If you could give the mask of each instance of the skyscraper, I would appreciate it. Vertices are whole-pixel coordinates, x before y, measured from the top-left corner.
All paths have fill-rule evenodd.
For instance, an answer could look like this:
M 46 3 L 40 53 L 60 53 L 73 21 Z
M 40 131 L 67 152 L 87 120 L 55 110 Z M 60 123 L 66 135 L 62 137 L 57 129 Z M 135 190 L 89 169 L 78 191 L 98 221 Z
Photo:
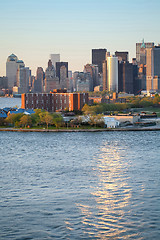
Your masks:
M 99 73 L 102 73 L 103 72 L 102 67 L 103 62 L 106 58 L 106 55 L 107 49 L 92 49 L 92 64 L 97 65 L 98 65 L 98 69 Z
M 160 90 L 160 46 L 154 46 L 156 47 L 148 48 L 146 51 L 146 88 L 148 92 L 151 90 L 157 91 L 155 90 Z
M 18 60 L 18 57 L 16 55 L 12 54 L 7 58 L 6 67 L 6 75 L 8 79 L 8 88 L 11 89 L 15 86 L 16 86 L 16 82 L 17 82 L 16 78 L 17 72 L 18 67 L 23 66 L 23 67 L 25 66 L 23 61 L 22 60 Z
M 92 78 L 93 84 L 92 83 L 93 87 L 92 85 L 93 90 L 92 88 L 93 91 L 94 87 L 99 85 L 99 81 L 98 70 L 98 65 L 90 64 L 86 64 L 84 67 L 84 73 L 90 73 L 90 74 Z
M 122 62 L 124 61 L 120 62 L 119 60 L 118 67 L 118 91 L 120 92 L 133 93 L 133 64 L 128 62 Z
M 66 67 L 66 75 L 67 73 L 66 77 L 68 78 L 68 62 L 56 62 L 56 75 L 59 79 L 60 82 L 60 69 L 63 65 L 64 66 Z
M 128 62 L 128 52 L 125 52 L 121 51 L 123 52 L 116 51 L 115 54 L 116 57 L 117 55 L 119 61 L 120 60 L 125 62 Z
M 48 61 L 48 66 L 45 72 L 45 92 L 48 93 L 54 89 L 60 88 L 59 82 L 59 78 L 55 76 L 57 75 L 56 74 L 54 66 L 52 64 L 51 60 Z
M 38 67 L 37 69 L 36 76 L 34 83 L 34 92 L 38 93 L 42 93 L 43 91 L 43 84 L 44 72 L 42 67 Z
M 13 85 L 14 87 L 16 83 L 16 81 L 17 67 L 18 69 L 17 63 L 18 59 L 16 55 L 12 54 L 7 58 L 6 67 L 6 75 L 8 79 L 8 88 L 11 89 L 12 89 Z
M 56 70 L 56 62 L 60 62 L 60 54 L 50 54 L 50 58 L 52 62 L 52 64 Z
M 108 91 L 118 92 L 118 57 L 115 56 L 115 55 L 111 55 L 113 56 L 107 57 L 107 87 Z
M 150 48 L 154 46 L 154 42 L 147 42 L 145 43 L 143 38 L 142 43 L 136 43 L 136 58 L 138 65 L 142 64 L 146 64 L 146 55 L 145 50 L 148 48 Z
M 29 91 L 29 80 L 31 75 L 31 71 L 28 67 L 24 67 L 22 66 L 18 68 L 17 73 L 17 81 L 18 93 L 20 94 L 24 93 L 28 93 Z

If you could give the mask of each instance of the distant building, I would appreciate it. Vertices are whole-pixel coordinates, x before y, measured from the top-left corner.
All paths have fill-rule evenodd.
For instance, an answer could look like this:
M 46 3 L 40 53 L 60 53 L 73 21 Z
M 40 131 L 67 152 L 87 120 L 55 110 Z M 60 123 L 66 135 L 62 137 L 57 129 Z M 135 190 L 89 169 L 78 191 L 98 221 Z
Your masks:
M 129 62 L 128 61 L 128 52 L 125 52 L 121 51 L 123 52 L 116 51 L 115 54 L 115 56 L 117 56 L 119 61 Z
M 60 88 L 59 79 L 60 78 L 56 77 L 56 74 L 54 66 L 53 67 L 52 63 L 50 59 L 48 62 L 48 67 L 45 72 L 45 92 L 48 93 L 54 89 Z
M 56 69 L 56 62 L 60 62 L 60 54 L 50 54 L 50 58 L 55 69 Z
M 103 63 L 103 90 L 107 90 L 107 62 L 106 59 Z
M 76 91 L 93 91 L 93 80 L 91 76 L 90 72 L 74 72 L 73 75 L 73 90 Z
M 86 92 L 90 91 L 90 83 L 89 79 L 83 80 L 83 81 L 79 79 L 78 78 L 77 85 L 77 91 L 80 92 Z
M 38 67 L 36 73 L 36 77 L 34 83 L 34 92 L 38 93 L 42 93 L 43 91 L 43 84 L 44 76 L 44 72 L 42 67 Z
M 22 94 L 22 98 L 21 96 L 22 102 L 22 108 L 29 109 L 44 109 L 50 112 L 63 111 L 66 109 L 69 109 L 69 111 L 79 110 L 83 110 L 82 109 L 85 104 L 88 104 L 88 93 L 61 93 L 55 92 L 57 93 L 37 93 L 33 94 L 33 93 L 26 94 Z
M 138 65 L 142 64 L 146 64 L 146 54 L 145 50 L 148 48 L 150 48 L 154 46 L 154 42 L 144 42 L 144 38 L 142 42 L 143 43 L 136 43 L 136 57 L 137 63 Z
M 67 69 L 65 65 L 62 65 L 60 68 L 60 88 L 65 89 L 66 88 L 67 89 L 69 83 L 69 79 L 67 77 Z
M 4 77 L 0 77 L 0 89 L 4 88 L 5 89 L 9 88 L 8 87 L 8 78 L 3 76 Z
M 99 73 L 102 73 L 102 64 L 105 59 L 106 59 L 106 55 L 107 49 L 92 49 L 92 64 L 97 65 L 98 65 L 98 69 Z
M 23 66 L 23 67 L 25 66 L 23 61 L 22 60 L 18 60 L 18 57 L 16 55 L 12 54 L 7 58 L 6 67 L 6 75 L 8 79 L 8 87 L 11 91 L 14 85 L 15 87 L 16 85 L 16 79 L 17 71 L 18 67 Z
M 148 48 L 146 51 L 146 88 L 148 92 L 151 90 L 158 91 L 156 90 L 160 91 L 160 46 L 155 46 L 151 48 Z
M 113 55 L 109 57 L 107 57 L 107 87 L 108 91 L 118 92 L 118 57 L 117 57 Z
M 94 88 L 94 87 L 99 85 L 99 80 L 98 69 L 98 65 L 90 64 L 86 64 L 84 67 L 84 73 L 90 73 L 91 76 L 93 81 L 93 87 L 92 92 Z
M 17 81 L 16 85 L 18 88 L 18 94 L 27 93 L 29 92 L 29 83 L 31 75 L 31 70 L 27 67 L 26 67 L 20 66 L 22 67 L 18 67 L 17 74 Z
M 56 77 L 58 77 L 60 81 L 60 70 L 62 66 L 65 66 L 66 68 L 66 76 L 68 79 L 68 62 L 56 62 Z
M 133 64 L 128 62 L 119 62 L 118 65 L 118 91 L 120 92 L 133 93 Z

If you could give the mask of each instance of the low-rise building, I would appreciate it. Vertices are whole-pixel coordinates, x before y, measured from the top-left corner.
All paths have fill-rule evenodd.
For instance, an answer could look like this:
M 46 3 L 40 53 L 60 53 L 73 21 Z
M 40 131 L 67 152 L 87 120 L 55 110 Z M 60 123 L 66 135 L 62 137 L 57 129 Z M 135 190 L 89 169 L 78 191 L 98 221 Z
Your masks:
M 22 98 L 21 96 L 22 102 L 22 108 L 29 109 L 44 109 L 50 112 L 63 111 L 67 109 L 70 111 L 79 110 L 81 110 L 85 104 L 88 104 L 88 93 L 62 93 L 54 92 L 52 93 L 36 93 L 22 94 Z

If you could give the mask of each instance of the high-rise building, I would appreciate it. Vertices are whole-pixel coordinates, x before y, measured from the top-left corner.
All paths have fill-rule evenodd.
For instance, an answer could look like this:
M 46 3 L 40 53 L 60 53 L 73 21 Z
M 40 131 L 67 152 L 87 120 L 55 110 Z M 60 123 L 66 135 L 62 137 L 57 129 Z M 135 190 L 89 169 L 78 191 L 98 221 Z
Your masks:
M 107 90 L 107 62 L 106 59 L 103 63 L 103 90 Z
M 67 73 L 66 77 L 68 78 L 68 62 L 56 62 L 56 75 L 59 79 L 60 82 L 60 69 L 63 65 L 64 66 L 66 67 L 66 75 Z
M 59 79 L 60 78 L 56 77 L 56 74 L 54 66 L 53 67 L 52 63 L 50 59 L 48 62 L 48 67 L 45 72 L 45 92 L 48 93 L 51 91 L 53 91 L 53 89 L 57 89 L 60 88 Z
M 66 88 L 67 90 L 67 87 L 69 80 L 67 77 L 67 69 L 65 65 L 64 65 L 60 67 L 60 88 L 62 89 Z
M 128 62 L 128 52 L 126 52 L 120 51 L 122 52 L 116 51 L 115 54 L 116 57 L 117 55 L 118 59 L 118 60 L 126 62 Z
M 155 46 L 151 48 L 148 48 L 146 51 L 146 88 L 148 92 L 151 90 L 160 90 L 160 46 Z
M 5 89 L 9 88 L 8 87 L 8 78 L 3 76 L 4 77 L 0 77 L 0 89 L 4 88 Z
M 107 57 L 107 87 L 108 91 L 118 92 L 118 57 L 115 56 L 115 55 L 111 55 L 113 56 Z
M 50 58 L 55 69 L 56 69 L 56 62 L 60 62 L 60 54 L 50 54 Z
M 145 44 L 144 40 L 144 38 L 142 42 L 143 43 L 136 43 L 136 58 L 138 65 L 142 64 L 146 64 L 146 49 L 149 48 L 153 47 L 154 46 L 154 42 L 146 42 Z
M 23 67 L 25 67 L 25 65 L 23 61 L 22 60 L 18 60 L 17 56 L 13 54 L 12 54 L 7 58 L 6 67 L 6 75 L 8 79 L 8 87 L 11 91 L 13 87 L 16 86 L 17 82 L 17 72 L 18 68 Z
M 120 62 L 119 60 L 118 65 L 118 91 L 120 92 L 133 93 L 133 64 L 128 62 L 122 62 L 124 61 Z
M 42 67 L 38 67 L 37 69 L 36 76 L 34 83 L 34 92 L 38 93 L 42 93 L 43 91 L 43 86 L 44 72 Z
M 17 56 L 13 54 L 12 54 L 7 58 L 6 67 L 6 75 L 8 79 L 8 88 L 11 89 L 16 85 L 16 77 L 18 66 L 17 62 L 18 60 Z
M 31 70 L 27 67 L 26 67 L 20 66 L 22 67 L 18 67 L 17 74 L 17 81 L 18 93 L 20 94 L 24 93 L 28 93 L 29 91 L 29 82 L 31 75 Z
M 98 65 L 90 64 L 86 64 L 84 67 L 84 73 L 90 73 L 91 76 L 93 81 L 93 86 L 92 89 L 93 87 L 92 92 L 94 88 L 94 87 L 99 85 L 99 80 L 98 69 Z
M 92 64 L 97 65 L 98 65 L 98 69 L 99 73 L 102 73 L 103 72 L 102 67 L 103 62 L 106 58 L 106 55 L 107 49 L 92 49 Z

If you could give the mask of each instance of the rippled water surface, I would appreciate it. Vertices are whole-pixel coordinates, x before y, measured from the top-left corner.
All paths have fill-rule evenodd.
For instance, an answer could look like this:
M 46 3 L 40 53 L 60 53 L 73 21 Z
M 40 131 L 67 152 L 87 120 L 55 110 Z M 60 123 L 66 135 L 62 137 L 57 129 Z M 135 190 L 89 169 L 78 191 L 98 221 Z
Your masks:
M 154 132 L 119 132 L 85 133 L 28 133 L 0 132 L 0 229 L 0 239 L 9 239 L 16 240 L 34 239 L 38 240 L 49 239 L 160 239 L 160 133 Z

